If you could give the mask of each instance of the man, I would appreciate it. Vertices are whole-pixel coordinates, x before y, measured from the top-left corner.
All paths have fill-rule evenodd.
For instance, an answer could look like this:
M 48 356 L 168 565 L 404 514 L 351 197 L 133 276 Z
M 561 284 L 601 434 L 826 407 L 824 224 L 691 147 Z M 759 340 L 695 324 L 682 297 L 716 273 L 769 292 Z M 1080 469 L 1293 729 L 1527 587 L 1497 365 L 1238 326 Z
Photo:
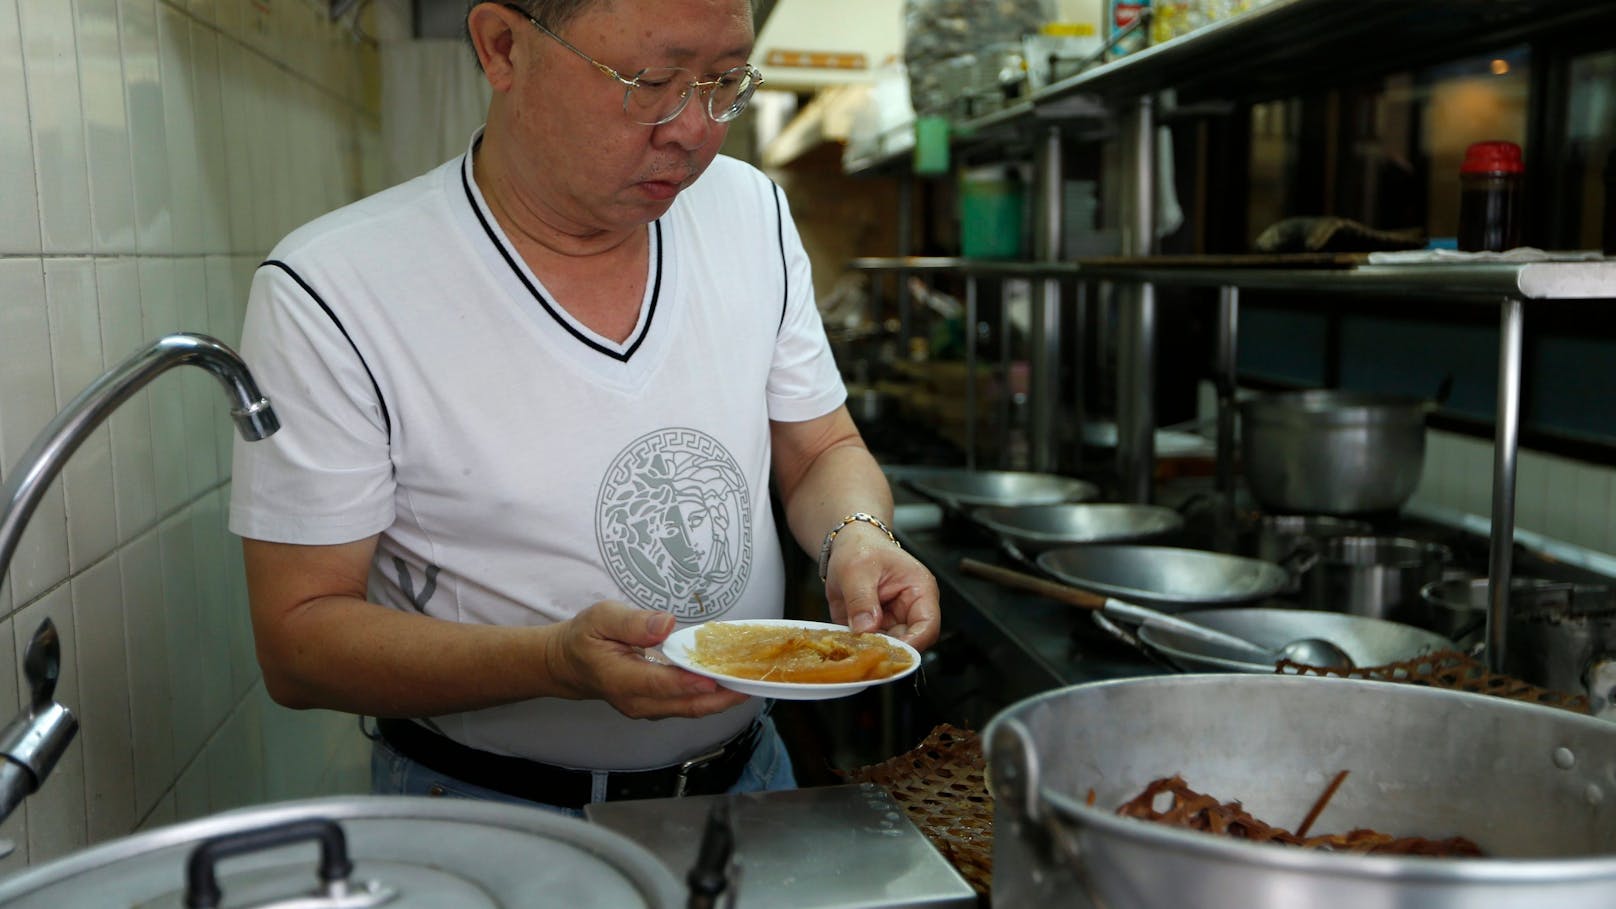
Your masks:
M 524 6 L 481 2 L 468 12 L 468 31 L 493 93 L 485 127 L 465 155 L 415 180 L 321 218 L 286 237 L 254 278 L 242 351 L 285 423 L 273 440 L 236 449 L 231 526 L 244 540 L 255 637 L 267 688 L 279 703 L 382 717 L 373 766 L 377 790 L 517 798 L 575 812 L 592 800 L 793 786 L 788 762 L 760 703 L 643 656 L 683 622 L 779 616 L 784 582 L 767 487 L 773 477 L 794 539 L 821 559 L 831 617 L 858 630 L 882 629 L 924 649 L 938 637 L 936 582 L 886 532 L 891 492 L 851 422 L 812 298 L 807 259 L 778 188 L 752 168 L 715 153 L 761 76 L 746 63 L 754 39 L 748 0 L 528 0 Z

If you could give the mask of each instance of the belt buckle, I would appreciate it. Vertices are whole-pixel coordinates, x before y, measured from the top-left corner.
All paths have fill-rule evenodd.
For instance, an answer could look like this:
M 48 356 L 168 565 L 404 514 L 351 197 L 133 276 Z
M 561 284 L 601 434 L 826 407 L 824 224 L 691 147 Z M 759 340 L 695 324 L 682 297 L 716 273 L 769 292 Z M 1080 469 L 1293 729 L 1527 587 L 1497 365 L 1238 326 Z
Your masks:
M 684 795 L 690 771 L 696 767 L 717 759 L 723 755 L 727 747 L 726 743 L 709 752 L 697 756 L 683 762 L 679 766 L 676 776 L 673 797 L 679 797 Z

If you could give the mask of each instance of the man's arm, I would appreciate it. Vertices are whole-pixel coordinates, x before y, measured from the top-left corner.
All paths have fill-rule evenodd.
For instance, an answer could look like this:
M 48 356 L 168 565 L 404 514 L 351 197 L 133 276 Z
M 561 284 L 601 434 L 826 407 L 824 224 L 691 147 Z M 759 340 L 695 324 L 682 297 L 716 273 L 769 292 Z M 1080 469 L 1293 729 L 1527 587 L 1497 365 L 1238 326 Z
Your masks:
M 630 717 L 701 716 L 737 705 L 746 697 L 717 687 L 711 680 L 675 668 L 650 664 L 637 649 L 657 645 L 675 628 L 673 616 L 607 601 L 595 604 L 570 621 L 542 626 L 506 627 L 452 622 L 387 608 L 365 600 L 365 586 L 376 537 L 344 545 L 311 546 L 243 540 L 256 648 L 267 690 L 278 703 L 295 708 L 325 708 L 379 716 L 427 716 L 478 709 L 539 697 L 605 700 Z
M 854 512 L 865 512 L 891 524 L 894 505 L 887 480 L 863 442 L 845 406 L 808 422 L 771 422 L 774 471 L 792 535 L 809 555 L 817 558 L 825 534 Z M 826 581 L 828 602 L 832 618 L 860 631 L 884 629 L 922 650 L 936 641 L 940 630 L 937 581 L 919 562 L 891 542 L 875 525 L 854 521 L 843 527 L 834 540 Z

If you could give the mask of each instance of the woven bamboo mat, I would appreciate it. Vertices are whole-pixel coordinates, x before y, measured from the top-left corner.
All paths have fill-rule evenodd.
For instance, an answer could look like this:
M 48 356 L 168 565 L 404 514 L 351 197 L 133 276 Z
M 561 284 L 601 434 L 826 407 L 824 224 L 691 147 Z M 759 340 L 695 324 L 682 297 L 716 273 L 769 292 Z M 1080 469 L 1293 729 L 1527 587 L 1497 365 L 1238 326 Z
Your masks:
M 881 763 L 860 768 L 848 775 L 851 780 L 881 785 L 904 810 L 909 818 L 981 896 L 990 892 L 992 867 L 992 801 L 985 784 L 986 763 L 977 734 L 945 724 L 937 726 L 917 748 Z

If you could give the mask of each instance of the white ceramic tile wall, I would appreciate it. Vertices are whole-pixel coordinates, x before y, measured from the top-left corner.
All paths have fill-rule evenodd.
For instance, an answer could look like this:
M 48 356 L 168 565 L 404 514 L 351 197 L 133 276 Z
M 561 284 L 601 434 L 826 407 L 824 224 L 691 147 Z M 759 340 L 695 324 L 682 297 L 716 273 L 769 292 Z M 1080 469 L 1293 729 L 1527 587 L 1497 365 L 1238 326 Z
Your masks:
M 36 253 L 41 251 L 38 197 L 29 115 L 18 12 L 14 2 L 0 2 L 0 198 L 5 200 L 6 217 L 0 219 L 0 255 Z
M 0 357 L 0 476 L 7 476 L 57 410 L 99 375 L 163 333 L 189 329 L 237 344 L 250 275 L 274 243 L 296 225 L 378 188 L 354 182 L 376 168 L 358 156 L 377 147 L 371 53 L 329 23 L 309 0 L 0 0 Z M 366 749 L 350 716 L 280 709 L 265 696 L 253 654 L 239 543 L 224 529 L 232 426 L 220 385 L 198 369 L 166 374 L 127 402 L 85 442 L 39 503 L 0 591 L 0 723 L 19 709 L 18 654 L 46 616 L 64 635 L 64 671 L 57 697 L 77 712 L 83 729 L 43 789 L 0 827 L 19 849 L 0 863 L 0 875 L 112 837 L 270 798 L 294 798 L 363 786 Z
M 1616 470 L 1528 450 L 1521 451 L 1517 465 L 1516 526 L 1558 541 L 1604 553 L 1616 553 Z M 1485 441 L 1433 430 L 1428 435 L 1427 464 L 1414 500 L 1485 517 L 1491 515 L 1493 446 Z

